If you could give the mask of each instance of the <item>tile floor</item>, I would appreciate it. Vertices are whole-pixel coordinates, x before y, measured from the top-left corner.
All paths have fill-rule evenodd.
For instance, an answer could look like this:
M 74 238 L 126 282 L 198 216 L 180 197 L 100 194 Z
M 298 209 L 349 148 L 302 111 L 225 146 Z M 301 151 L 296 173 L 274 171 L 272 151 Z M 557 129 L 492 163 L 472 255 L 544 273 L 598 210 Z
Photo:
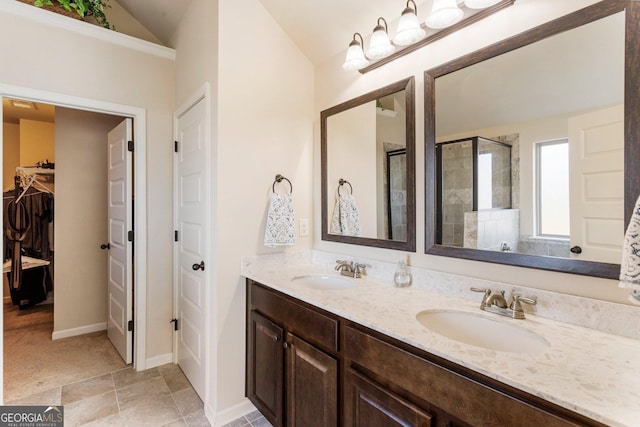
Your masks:
M 130 367 L 48 390 L 7 402 L 6 405 L 64 405 L 65 417 L 65 426 L 210 426 L 203 411 L 203 404 L 180 369 L 177 365 L 169 364 L 137 373 Z
M 238 418 L 232 422 L 225 425 L 222 427 L 273 427 L 264 417 L 259 411 L 255 411 L 245 416 Z
M 4 389 L 5 405 L 64 405 L 66 427 L 79 426 L 166 426 L 170 427 L 211 426 L 204 415 L 203 404 L 178 366 L 169 364 L 137 373 L 124 363 L 107 338 L 105 331 L 52 341 L 51 336 L 53 328 L 53 306 L 38 306 L 25 310 L 19 310 L 9 302 L 4 302 Z M 256 411 L 228 424 L 224 427 L 272 427 L 260 412 Z

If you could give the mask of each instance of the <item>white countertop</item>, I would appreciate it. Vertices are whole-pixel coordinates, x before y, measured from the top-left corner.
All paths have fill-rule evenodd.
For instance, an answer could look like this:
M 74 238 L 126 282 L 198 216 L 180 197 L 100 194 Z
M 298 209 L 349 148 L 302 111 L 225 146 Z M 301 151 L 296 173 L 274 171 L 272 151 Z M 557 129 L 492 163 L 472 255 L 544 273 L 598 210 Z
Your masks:
M 336 274 L 331 269 L 314 264 L 259 262 L 259 257 L 243 260 L 242 275 L 291 296 L 424 350 L 598 421 L 613 426 L 640 426 L 640 341 L 530 314 L 523 320 L 516 320 L 479 310 L 479 302 L 441 294 L 414 286 L 406 288 L 396 288 L 389 282 L 373 278 L 349 279 L 356 281 L 353 288 L 342 290 L 318 290 L 299 285 L 291 281 L 293 277 L 313 273 Z M 516 324 L 544 337 L 550 344 L 549 350 L 535 354 L 503 352 L 463 344 L 432 332 L 421 325 L 415 318 L 418 313 L 428 309 L 466 311 L 487 316 L 501 322 Z

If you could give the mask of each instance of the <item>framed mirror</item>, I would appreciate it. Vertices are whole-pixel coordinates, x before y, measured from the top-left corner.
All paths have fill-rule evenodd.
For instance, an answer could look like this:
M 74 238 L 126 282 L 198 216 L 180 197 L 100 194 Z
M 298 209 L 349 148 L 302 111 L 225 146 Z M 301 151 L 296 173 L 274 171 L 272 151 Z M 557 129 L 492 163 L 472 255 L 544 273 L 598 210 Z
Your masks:
M 624 233 L 640 190 L 640 40 L 640 4 L 633 1 L 605 0 L 425 72 L 425 101 L 426 253 L 431 254 L 615 279 L 619 275 Z
M 414 76 L 340 104 L 321 112 L 321 144 L 322 240 L 410 251 L 415 251 L 415 117 Z

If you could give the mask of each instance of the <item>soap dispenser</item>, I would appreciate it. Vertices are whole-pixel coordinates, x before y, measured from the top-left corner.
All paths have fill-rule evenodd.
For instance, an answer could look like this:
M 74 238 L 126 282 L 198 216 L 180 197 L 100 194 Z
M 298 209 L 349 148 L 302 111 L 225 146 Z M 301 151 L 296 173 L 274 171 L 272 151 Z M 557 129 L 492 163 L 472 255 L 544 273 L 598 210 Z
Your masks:
M 403 259 L 398 261 L 396 271 L 394 275 L 394 285 L 397 287 L 407 287 L 411 285 L 412 279 L 411 275 Z

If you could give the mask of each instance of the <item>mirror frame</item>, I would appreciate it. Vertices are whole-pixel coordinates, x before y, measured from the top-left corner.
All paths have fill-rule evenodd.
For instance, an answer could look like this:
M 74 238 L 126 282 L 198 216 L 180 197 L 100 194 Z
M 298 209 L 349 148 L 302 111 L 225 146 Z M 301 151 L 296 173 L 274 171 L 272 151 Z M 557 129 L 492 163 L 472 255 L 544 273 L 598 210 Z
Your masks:
M 429 254 L 561 272 L 613 279 L 617 279 L 620 272 L 620 264 L 615 264 L 545 256 L 508 253 L 474 249 L 435 245 L 436 210 L 435 141 L 435 79 L 475 64 L 606 17 L 625 10 L 625 78 L 624 101 L 624 129 L 625 147 L 624 151 L 625 185 L 624 217 L 625 229 L 631 217 L 636 199 L 640 194 L 640 103 L 640 31 L 638 24 L 640 20 L 640 2 L 629 0 L 604 0 L 467 55 L 426 71 L 424 75 L 425 129 L 425 201 L 425 253 Z
M 321 112 L 321 196 L 322 240 L 359 245 L 416 252 L 416 244 L 415 155 L 415 76 L 405 79 L 355 98 L 325 110 Z M 407 241 L 396 241 L 385 239 L 329 234 L 328 229 L 329 214 L 328 207 L 327 158 L 327 119 L 331 116 L 355 107 L 398 92 L 405 90 L 406 132 L 406 143 L 407 187 L 406 191 L 407 203 Z

